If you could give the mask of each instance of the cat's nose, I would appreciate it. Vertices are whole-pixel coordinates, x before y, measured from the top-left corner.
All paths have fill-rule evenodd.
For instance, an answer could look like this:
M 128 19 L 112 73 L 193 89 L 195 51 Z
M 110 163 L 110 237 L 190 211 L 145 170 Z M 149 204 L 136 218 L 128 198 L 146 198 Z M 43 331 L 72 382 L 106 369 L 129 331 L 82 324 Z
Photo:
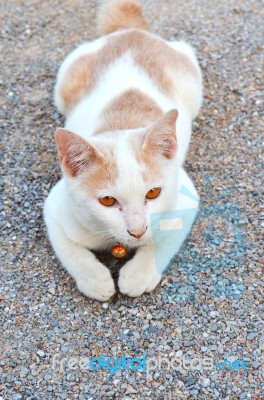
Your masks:
M 147 229 L 147 227 L 144 228 L 146 229 L 136 230 L 131 231 L 127 230 L 127 231 L 130 235 L 138 239 L 142 237 L 146 231 Z

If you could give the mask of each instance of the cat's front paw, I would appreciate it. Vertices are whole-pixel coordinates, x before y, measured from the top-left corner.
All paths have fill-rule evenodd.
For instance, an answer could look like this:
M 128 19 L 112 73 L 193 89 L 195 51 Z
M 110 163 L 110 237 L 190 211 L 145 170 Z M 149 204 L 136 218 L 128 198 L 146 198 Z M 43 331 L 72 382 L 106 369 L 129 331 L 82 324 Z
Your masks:
M 161 280 L 161 276 L 156 271 L 155 266 L 151 269 L 144 265 L 140 265 L 137 260 L 133 260 L 127 262 L 120 272 L 118 283 L 121 293 L 126 294 L 131 297 L 137 297 L 141 295 L 145 292 L 149 292 L 153 291 Z
M 110 299 L 114 295 L 115 291 L 115 286 L 110 272 L 107 268 L 102 265 L 97 265 L 92 276 L 88 275 L 80 277 L 76 280 L 77 286 L 80 292 L 81 292 L 88 297 L 101 301 L 106 301 Z

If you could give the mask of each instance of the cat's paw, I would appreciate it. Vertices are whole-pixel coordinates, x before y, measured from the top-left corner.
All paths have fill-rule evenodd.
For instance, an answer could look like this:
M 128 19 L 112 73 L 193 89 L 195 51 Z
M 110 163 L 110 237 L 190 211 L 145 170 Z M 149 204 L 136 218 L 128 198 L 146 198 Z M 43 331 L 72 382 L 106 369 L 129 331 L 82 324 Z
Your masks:
M 138 261 L 132 259 L 131 261 L 127 262 L 120 272 L 118 283 L 119 287 L 121 293 L 126 294 L 131 297 L 137 297 L 141 295 L 145 292 L 149 292 L 153 291 L 161 280 L 161 276 L 157 273 L 155 268 L 151 269 L 139 264 Z
M 110 299 L 115 293 L 115 286 L 110 272 L 107 268 L 102 265 L 96 265 L 93 276 L 88 275 L 80 277 L 76 282 L 77 284 L 78 290 L 88 297 L 101 301 L 106 301 Z

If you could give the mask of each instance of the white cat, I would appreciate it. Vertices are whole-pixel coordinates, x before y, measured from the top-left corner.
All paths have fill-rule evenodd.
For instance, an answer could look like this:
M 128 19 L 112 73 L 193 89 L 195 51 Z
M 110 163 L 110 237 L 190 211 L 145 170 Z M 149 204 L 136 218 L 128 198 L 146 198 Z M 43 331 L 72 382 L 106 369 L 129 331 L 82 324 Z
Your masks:
M 183 195 L 179 190 L 183 186 L 198 198 L 195 188 L 182 167 L 190 140 L 192 119 L 197 116 L 202 102 L 202 83 L 201 72 L 192 48 L 184 42 L 168 42 L 149 32 L 139 4 L 134 0 L 113 0 L 100 7 L 98 18 L 99 32 L 106 36 L 80 46 L 67 57 L 59 70 L 55 92 L 55 102 L 58 108 L 66 117 L 66 129 L 58 129 L 55 134 L 63 176 L 50 193 L 45 203 L 44 214 L 50 240 L 57 256 L 63 265 L 76 281 L 78 289 L 87 296 L 103 301 L 108 300 L 115 292 L 114 283 L 108 268 L 98 261 L 92 251 L 98 249 L 110 251 L 117 242 L 128 248 L 137 249 L 134 257 L 124 265 L 120 271 L 118 285 L 121 292 L 133 297 L 152 291 L 160 281 L 162 272 L 167 266 L 177 250 L 169 234 L 160 240 L 154 240 L 150 217 L 160 212 L 198 207 L 196 201 Z M 162 259 L 162 265 L 157 266 L 157 259 Z

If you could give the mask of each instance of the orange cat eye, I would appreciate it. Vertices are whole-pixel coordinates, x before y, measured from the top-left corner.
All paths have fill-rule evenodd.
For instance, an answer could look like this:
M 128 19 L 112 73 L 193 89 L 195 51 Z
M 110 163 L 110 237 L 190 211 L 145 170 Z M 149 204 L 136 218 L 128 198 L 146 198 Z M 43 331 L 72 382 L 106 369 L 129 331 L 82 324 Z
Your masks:
M 148 191 L 146 195 L 146 198 L 149 199 L 154 199 L 158 197 L 161 191 L 161 188 L 159 187 L 155 188 L 154 188 Z
M 105 196 L 107 197 L 103 197 L 98 199 L 101 204 L 107 207 L 109 207 L 113 206 L 116 202 L 117 200 L 114 198 L 110 196 Z

